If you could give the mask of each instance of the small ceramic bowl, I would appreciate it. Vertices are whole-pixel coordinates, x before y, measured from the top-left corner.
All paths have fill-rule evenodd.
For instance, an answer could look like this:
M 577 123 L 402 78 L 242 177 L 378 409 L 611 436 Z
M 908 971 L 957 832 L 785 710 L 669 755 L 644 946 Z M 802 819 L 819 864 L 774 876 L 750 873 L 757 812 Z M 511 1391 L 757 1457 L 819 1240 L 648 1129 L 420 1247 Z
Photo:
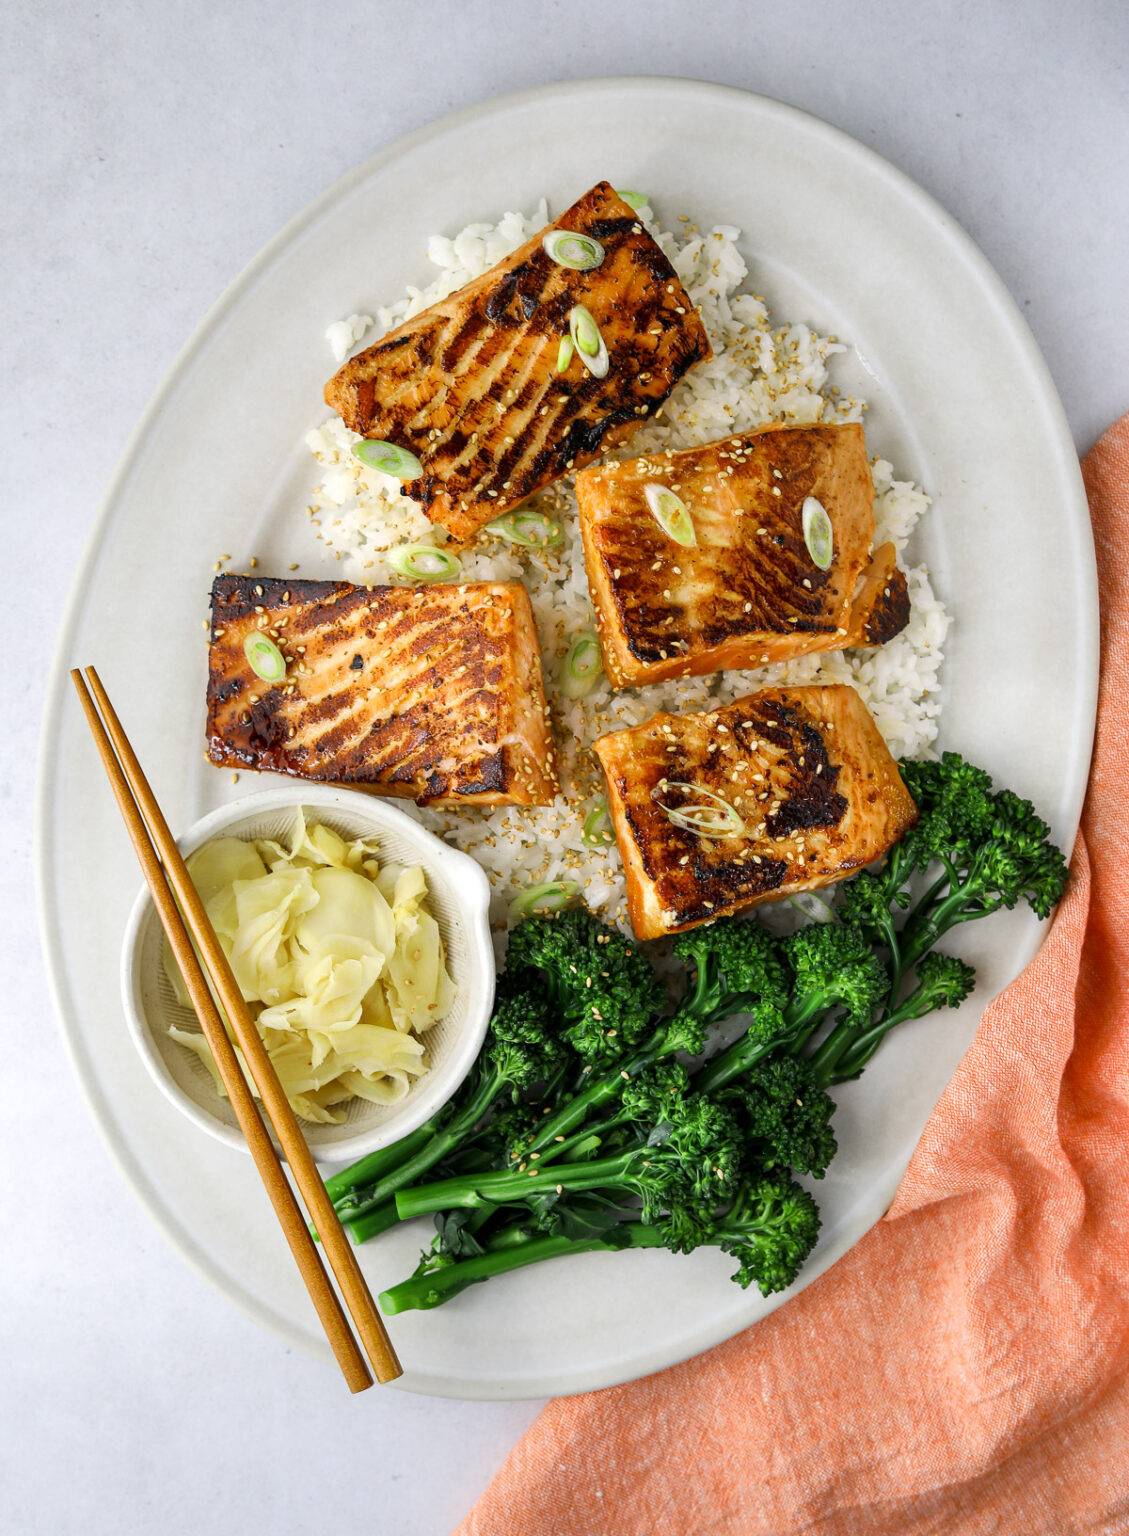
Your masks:
M 380 860 L 425 867 L 429 908 L 439 925 L 457 995 L 452 1011 L 425 1034 L 430 1069 L 415 1080 L 404 1098 L 386 1107 L 359 1099 L 350 1100 L 344 1122 L 335 1126 L 300 1121 L 313 1155 L 323 1162 L 346 1162 L 393 1143 L 425 1123 L 450 1098 L 466 1076 L 483 1042 L 493 1003 L 495 971 L 488 916 L 490 890 L 486 875 L 474 860 L 447 845 L 404 812 L 382 799 L 355 791 L 313 784 L 275 789 L 236 801 L 198 820 L 178 842 L 185 857 L 215 837 L 270 838 L 286 842 L 301 808 L 309 822 L 323 823 L 345 838 L 376 838 Z M 125 935 L 121 976 L 127 1025 L 148 1070 L 165 1096 L 204 1131 L 233 1147 L 247 1149 L 228 1099 L 217 1094 L 210 1074 L 198 1057 L 169 1036 L 169 1025 L 199 1031 L 194 1012 L 179 1005 L 162 963 L 163 933 L 147 888 L 143 888 L 134 904 Z

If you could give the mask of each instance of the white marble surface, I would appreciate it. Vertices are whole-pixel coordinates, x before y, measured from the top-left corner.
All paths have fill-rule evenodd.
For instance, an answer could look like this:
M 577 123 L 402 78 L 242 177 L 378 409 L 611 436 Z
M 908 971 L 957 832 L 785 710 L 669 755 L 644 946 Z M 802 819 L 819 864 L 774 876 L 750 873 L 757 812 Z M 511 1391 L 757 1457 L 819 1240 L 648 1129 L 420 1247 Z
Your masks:
M 524 4 L 486 0 L 314 8 L 283 0 L 268 8 L 238 0 L 184 7 L 131 0 L 103 8 L 13 0 L 6 12 L 0 107 L 6 151 L 0 163 L 3 463 L 9 623 L 1 781 L 5 874 L 0 912 L 6 1001 L 0 1202 L 7 1252 L 0 1274 L 0 1528 L 13 1534 L 300 1531 L 327 1519 L 337 1532 L 443 1533 L 456 1523 L 535 1411 L 535 1405 L 461 1404 L 376 1391 L 351 1400 L 331 1371 L 294 1355 L 232 1311 L 170 1251 L 134 1202 L 105 1151 L 72 1079 L 46 995 L 31 899 L 31 795 L 43 685 L 68 582 L 103 490 L 135 419 L 188 334 L 229 280 L 285 220 L 353 164 L 431 118 L 495 94 L 556 79 L 620 73 L 682 74 L 760 90 L 823 116 L 878 150 L 931 191 L 979 242 L 1021 304 L 1051 366 L 1080 451 L 1129 404 L 1129 317 L 1124 278 L 1128 242 L 1129 28 L 1121 1 L 980 3 L 807 5 L 711 0 L 690 9 L 666 0 Z

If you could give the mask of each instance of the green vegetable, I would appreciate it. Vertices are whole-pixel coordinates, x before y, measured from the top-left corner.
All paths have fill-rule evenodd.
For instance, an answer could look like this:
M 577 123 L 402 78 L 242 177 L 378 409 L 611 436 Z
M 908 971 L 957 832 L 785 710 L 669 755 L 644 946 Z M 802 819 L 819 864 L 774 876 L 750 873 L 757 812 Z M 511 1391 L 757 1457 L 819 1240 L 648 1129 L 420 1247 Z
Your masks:
M 427 583 L 457 578 L 461 573 L 461 565 L 458 557 L 447 551 L 425 543 L 398 546 L 389 553 L 388 562 L 395 572 L 405 578 L 422 583 Z
M 574 345 L 570 336 L 565 336 L 561 338 L 558 350 L 556 369 L 557 374 L 563 374 L 567 369 L 574 353 Z
M 661 529 L 678 544 L 684 547 L 694 547 L 697 542 L 695 529 L 689 509 L 683 500 L 672 490 L 658 483 L 648 483 L 644 488 L 644 494 L 649 510 Z
M 833 555 L 833 531 L 829 517 L 821 502 L 816 498 L 808 495 L 802 505 L 802 526 L 805 543 L 813 562 L 822 570 L 826 570 L 831 566 Z
M 569 648 L 561 669 L 560 688 L 566 697 L 574 700 L 587 696 L 603 671 L 602 651 L 597 636 L 589 632 L 584 632 L 575 638 Z
M 803 916 L 816 923 L 829 923 L 835 921 L 835 911 L 829 902 L 811 892 L 802 892 L 788 898 L 789 903 Z
M 286 660 L 277 645 L 266 635 L 259 631 L 252 631 L 244 640 L 244 653 L 254 673 L 265 682 L 274 683 L 282 680 L 286 673 Z
M 598 796 L 584 819 L 582 834 L 582 841 L 587 847 L 598 848 L 608 846 L 615 843 L 615 835 L 607 802 L 603 796 Z
M 596 378 L 604 378 L 609 370 L 609 357 L 600 328 L 588 309 L 582 305 L 575 305 L 568 314 L 570 339 L 576 348 L 587 371 Z
M 511 919 L 527 916 L 534 912 L 554 912 L 570 903 L 579 892 L 579 887 L 572 881 L 539 883 L 523 892 L 510 903 L 509 914 Z
M 738 1258 L 737 1283 L 772 1293 L 795 1280 L 819 1232 L 816 1205 L 789 1174 L 822 1175 L 836 1151 L 828 1086 L 855 1078 L 892 1028 L 938 1009 L 957 1007 L 974 984 L 971 968 L 933 946 L 957 925 L 1024 900 L 1045 917 L 1063 892 L 1067 868 L 1032 807 L 954 755 L 939 762 L 901 765 L 921 819 L 880 868 L 844 883 L 836 921 L 811 924 L 777 939 L 754 920 L 723 919 L 675 938 L 673 959 L 684 968 L 676 1003 L 642 951 L 579 907 L 523 921 L 513 931 L 486 1046 L 467 1085 L 431 1126 L 333 1178 L 329 1191 L 358 1241 L 416 1213 L 435 1213 L 438 1233 L 414 1276 L 383 1294 L 388 1312 L 437 1306 L 476 1282 L 564 1253 L 661 1246 L 678 1253 L 713 1244 Z M 738 1014 L 745 1033 L 704 1065 L 697 1065 L 715 1025 Z
M 408 450 L 386 441 L 373 439 L 363 439 L 353 445 L 352 453 L 364 464 L 406 482 L 420 477 L 423 473 L 422 462 Z
M 732 804 L 703 786 L 663 778 L 651 790 L 651 798 L 674 826 L 703 838 L 717 839 L 747 835 L 748 829 L 743 819 Z M 691 802 L 671 807 L 663 803 L 661 797 L 677 790 L 684 796 L 691 797 Z M 694 795 L 706 802 L 696 805 L 692 803 Z
M 486 525 L 486 531 L 509 542 L 532 548 L 548 548 L 560 542 L 564 538 L 560 525 L 544 514 L 530 510 L 518 510 L 495 519 Z
M 648 200 L 647 195 L 637 191 L 622 189 L 617 189 L 617 195 L 633 209 L 638 210 L 647 204 Z
M 599 267 L 604 260 L 605 250 L 600 241 L 591 236 L 564 230 L 554 230 L 545 235 L 542 242 L 543 248 L 554 262 L 571 270 L 583 272 Z

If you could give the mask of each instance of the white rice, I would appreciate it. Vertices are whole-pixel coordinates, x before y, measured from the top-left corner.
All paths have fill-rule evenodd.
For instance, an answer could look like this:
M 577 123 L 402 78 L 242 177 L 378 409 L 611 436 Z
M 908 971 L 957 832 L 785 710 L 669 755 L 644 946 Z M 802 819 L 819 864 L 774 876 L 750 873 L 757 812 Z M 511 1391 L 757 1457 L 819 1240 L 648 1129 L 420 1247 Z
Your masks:
M 542 645 L 544 670 L 561 772 L 562 793 L 551 808 L 412 810 L 422 822 L 482 863 L 494 888 L 492 918 L 503 928 L 511 900 L 535 882 L 576 881 L 588 906 L 628 930 L 624 881 L 617 849 L 587 849 L 580 838 L 584 820 L 603 784 L 590 744 L 601 733 L 645 721 L 657 712 L 710 708 L 767 685 L 848 682 L 860 692 L 895 757 L 928 755 L 938 731 L 938 676 L 949 619 L 921 565 L 907 567 L 912 614 L 906 630 L 882 648 L 813 655 L 756 669 L 614 692 L 603 678 L 584 701 L 569 701 L 555 688 L 559 665 L 575 635 L 594 628 L 571 476 L 536 497 L 534 503 L 561 523 L 565 539 L 550 552 L 530 552 L 484 537 L 462 556 L 462 580 L 522 580 L 530 593 Z M 773 325 L 762 298 L 738 291 L 747 274 L 733 226 L 717 225 L 705 235 L 687 222 L 678 237 L 657 227 L 650 207 L 640 215 L 673 264 L 703 319 L 716 355 L 690 372 L 652 419 L 614 457 L 692 446 L 776 421 L 795 423 L 858 420 L 866 406 L 829 385 L 828 362 L 845 347 L 799 323 Z M 334 416 L 306 437 L 325 472 L 308 512 L 318 536 L 340 561 L 345 579 L 370 584 L 398 580 L 385 561 L 388 550 L 404 541 L 444 540 L 394 478 L 362 467 L 350 452 L 357 437 Z M 368 343 L 490 268 L 549 222 L 544 201 L 529 217 L 506 213 L 497 224 L 473 223 L 452 239 L 432 235 L 427 256 L 440 270 L 434 282 L 370 316 L 352 315 L 326 333 L 338 361 L 362 339 Z M 894 479 L 892 465 L 880 459 L 873 463 L 877 544 L 891 538 L 902 552 L 930 500 L 914 483 Z

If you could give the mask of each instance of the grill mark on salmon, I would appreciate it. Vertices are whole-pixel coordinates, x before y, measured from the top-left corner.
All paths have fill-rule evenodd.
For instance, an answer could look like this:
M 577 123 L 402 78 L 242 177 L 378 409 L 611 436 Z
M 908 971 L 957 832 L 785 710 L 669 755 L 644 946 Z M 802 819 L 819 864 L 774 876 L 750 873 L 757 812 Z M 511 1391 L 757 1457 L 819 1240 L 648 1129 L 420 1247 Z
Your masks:
M 623 443 L 662 402 L 687 370 L 711 354 L 705 329 L 668 259 L 610 185 L 602 181 L 508 259 L 403 325 L 344 365 L 325 387 L 325 399 L 352 430 L 408 448 L 420 459 L 424 473 L 404 487 L 431 519 L 462 539 L 614 444 Z M 599 326 L 609 354 L 609 373 L 601 380 L 590 375 L 576 353 L 563 374 L 556 372 L 559 342 L 568 332 L 568 314 L 576 303 L 587 306 Z M 543 249 L 542 236 L 555 228 L 591 235 L 603 242 L 606 254 L 600 267 L 582 274 L 557 265 Z
M 601 737 L 594 745 L 607 781 L 608 800 L 626 876 L 629 915 L 637 938 L 648 939 L 689 928 L 773 899 L 820 887 L 844 878 L 886 852 L 917 820 L 917 809 L 871 716 L 854 688 L 838 685 L 763 690 L 713 712 L 681 715 L 659 714 L 645 724 Z M 668 810 L 707 804 L 694 789 L 704 789 L 726 801 L 746 824 L 738 834 L 709 839 L 674 825 L 655 798 L 656 791 Z
M 869 560 L 874 533 L 873 490 L 863 431 L 857 424 L 766 428 L 682 452 L 666 452 L 583 470 L 576 483 L 586 567 L 609 678 L 616 688 L 760 665 L 818 651 L 884 643 L 908 622 L 908 593 L 891 546 L 883 546 L 858 601 L 855 592 Z M 647 484 L 667 485 L 689 506 L 697 543 L 686 549 L 664 532 L 651 513 L 644 494 Z M 803 504 L 810 495 L 821 501 L 833 525 L 833 558 L 827 571 L 816 566 L 803 535 Z
M 412 589 L 225 575 L 213 582 L 207 718 L 208 756 L 216 764 L 270 771 L 416 799 L 417 803 L 550 804 L 557 788 L 542 680 L 538 642 L 528 595 L 520 583 L 485 583 Z M 260 680 L 247 662 L 243 641 L 255 631 L 270 635 L 287 660 L 286 680 L 273 686 Z

